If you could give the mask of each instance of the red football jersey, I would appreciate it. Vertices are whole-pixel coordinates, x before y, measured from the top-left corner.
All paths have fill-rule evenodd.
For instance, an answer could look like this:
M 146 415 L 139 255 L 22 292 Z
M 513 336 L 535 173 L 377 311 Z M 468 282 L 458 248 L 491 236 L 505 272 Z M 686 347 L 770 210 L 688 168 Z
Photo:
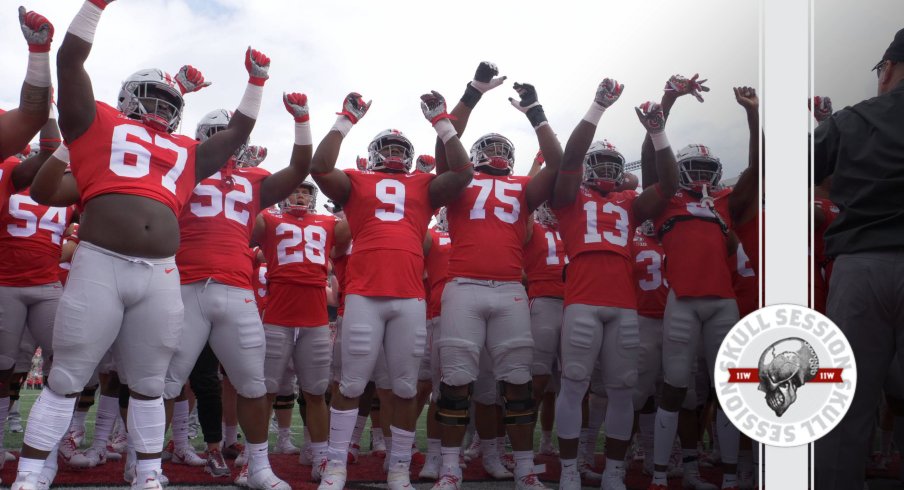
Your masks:
M 426 281 L 429 286 L 429 298 L 427 312 L 427 318 L 431 319 L 441 314 L 441 299 L 445 284 L 448 278 L 449 260 L 452 248 L 451 238 L 448 232 L 438 231 L 434 228 L 429 230 L 432 238 L 432 243 L 425 264 L 427 278 Z
M 266 308 L 268 296 L 268 269 L 266 263 L 259 263 L 254 267 L 254 271 L 252 277 L 252 287 L 260 316 L 263 317 L 263 314 Z
M 663 318 L 669 287 L 668 282 L 663 272 L 663 267 L 665 260 L 665 256 L 662 246 L 655 237 L 650 237 L 640 233 L 635 233 L 632 245 L 632 255 L 634 259 L 634 273 L 637 301 L 637 310 L 639 315 L 652 318 Z
M 309 212 L 300 217 L 293 214 L 272 210 L 266 210 L 261 214 L 267 226 L 260 243 L 268 266 L 268 281 L 271 291 L 274 283 L 314 286 L 325 288 L 327 277 L 327 263 L 333 244 L 335 227 L 338 222 L 337 218 L 329 215 L 321 215 Z M 272 294 L 269 301 L 271 307 L 273 299 Z
M 569 206 L 554 210 L 559 222 L 559 227 L 570 262 L 566 272 L 565 305 L 574 304 L 636 308 L 632 263 L 633 259 L 630 249 L 637 224 L 633 218 L 632 205 L 638 194 L 632 190 L 610 193 L 604 196 L 582 185 L 574 202 Z
M 7 177 L 18 163 L 0 163 L 0 180 L 3 184 L 0 194 L 4 200 L 0 214 L 0 286 L 25 287 L 55 283 L 59 281 L 59 264 L 61 256 L 62 236 L 72 217 L 73 208 L 51 207 L 39 204 L 32 200 L 27 188 L 15 194 L 11 178 Z
M 720 225 L 714 222 L 715 216 L 709 208 L 701 204 L 699 199 L 688 194 L 686 190 L 680 188 L 675 196 L 671 199 L 663 213 L 655 219 L 655 228 L 660 231 L 665 222 L 674 222 L 673 228 L 662 236 L 662 242 L 667 258 L 665 270 L 669 282 L 677 297 L 696 297 L 713 296 L 721 298 L 735 298 L 728 263 L 728 254 L 725 236 Z M 729 188 L 712 193 L 714 205 L 726 226 L 731 227 L 728 205 Z
M 465 277 L 479 279 L 505 281 L 521 281 L 527 221 L 529 214 L 525 192 L 529 177 L 523 176 L 497 176 L 475 173 L 472 181 L 460 196 L 447 206 L 447 217 L 453 246 L 449 264 L 449 277 Z
M 268 291 L 267 307 L 263 315 L 263 323 L 287 327 L 316 327 L 328 325 L 329 321 L 326 297 L 325 283 L 318 286 L 271 282 Z
M 811 275 L 814 277 L 815 300 L 814 309 L 825 314 L 828 289 L 833 264 L 833 260 L 825 256 L 825 245 L 824 236 L 825 232 L 829 226 L 840 214 L 840 210 L 833 202 L 826 198 L 815 198 L 815 205 L 821 209 L 825 216 L 825 221 L 822 226 L 814 230 L 813 257 L 815 265 L 815 273 Z
M 176 257 L 182 285 L 211 278 L 220 283 L 241 288 L 252 289 L 252 257 L 248 245 L 260 207 L 260 188 L 262 181 L 271 174 L 262 168 L 235 168 L 229 174 L 218 172 L 204 180 L 195 188 L 179 219 L 180 233 L 180 245 Z
M 527 277 L 528 285 L 527 291 L 529 299 L 540 297 L 549 297 L 564 298 L 564 283 L 562 271 L 564 267 L 568 262 L 563 241 L 558 229 L 534 222 L 532 236 L 524 248 L 525 261 L 524 268 Z
M 170 208 L 176 216 L 180 215 L 182 206 L 188 201 L 195 186 L 195 159 L 198 142 L 186 136 L 158 131 L 128 117 L 103 102 L 96 102 L 96 117 L 86 132 L 73 141 L 67 142 L 70 152 L 71 166 L 83 204 L 97 196 L 107 194 L 125 194 L 141 196 L 161 202 Z
M 740 317 L 743 317 L 759 308 L 759 293 L 758 282 L 756 276 L 756 272 L 752 267 L 752 262 L 745 250 L 743 244 L 739 244 L 736 253 L 729 257 L 728 265 L 732 272 L 733 287 L 736 294 Z
M 351 182 L 351 193 L 344 207 L 346 215 L 355 244 L 355 253 L 350 257 L 345 293 L 369 296 L 383 296 L 401 298 L 423 298 L 423 241 L 433 212 L 429 197 L 429 186 L 435 174 L 408 174 L 366 171 L 345 170 Z

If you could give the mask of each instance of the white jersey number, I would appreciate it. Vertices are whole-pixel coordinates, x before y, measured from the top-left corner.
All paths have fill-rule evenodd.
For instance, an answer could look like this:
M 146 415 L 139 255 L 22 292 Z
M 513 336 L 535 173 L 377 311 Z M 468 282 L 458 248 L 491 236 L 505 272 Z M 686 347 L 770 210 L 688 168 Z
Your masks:
M 215 217 L 225 210 L 225 217 L 243 225 L 247 225 L 251 214 L 247 208 L 239 208 L 239 203 L 246 206 L 253 201 L 252 186 L 249 180 L 239 175 L 232 175 L 234 184 L 233 189 L 224 195 L 218 186 L 207 184 L 200 184 L 195 187 L 193 194 L 210 198 L 210 205 L 195 201 L 191 202 L 190 207 L 192 214 L 199 217 Z M 216 172 L 211 178 L 220 179 L 220 173 Z
M 405 204 L 405 187 L 403 183 L 392 179 L 383 179 L 376 183 L 376 196 L 382 203 L 393 206 L 391 211 L 378 208 L 375 213 L 376 217 L 381 220 L 393 222 L 400 221 L 404 218 Z
M 560 265 L 561 261 L 557 254 L 557 242 L 561 242 L 561 237 L 559 232 L 545 231 L 545 237 L 547 242 L 548 254 L 546 258 L 546 264 L 551 266 Z
M 49 207 L 45 213 L 39 218 L 31 211 L 22 207 L 23 204 L 34 206 L 41 206 L 28 196 L 16 194 L 10 196 L 8 211 L 11 217 L 22 220 L 23 225 L 12 223 L 7 225 L 7 232 L 12 236 L 21 238 L 33 236 L 39 228 L 51 232 L 51 243 L 61 245 L 61 236 L 65 229 L 66 223 L 66 208 L 58 207 Z
M 307 261 L 314 264 L 325 265 L 326 261 L 326 249 L 327 234 L 325 229 L 319 226 L 313 225 L 308 226 L 303 229 L 296 225 L 288 223 L 280 223 L 276 228 L 275 233 L 278 238 L 285 236 L 277 245 L 278 264 L 282 265 Z M 291 251 L 288 249 L 297 247 L 302 241 L 306 242 L 303 249 L 300 247 Z
M 586 216 L 587 229 L 584 237 L 585 243 L 600 243 L 604 237 L 610 243 L 614 245 L 623 247 L 627 245 L 629 235 L 628 230 L 629 223 L 628 212 L 623 208 L 611 202 L 607 202 L 603 205 L 602 212 L 606 214 L 611 214 L 616 215 L 615 232 L 610 231 L 606 231 L 601 234 L 599 233 L 597 220 L 598 210 L 597 202 L 593 201 L 588 201 L 583 206 Z
M 642 250 L 637 255 L 635 261 L 639 263 L 649 262 L 646 267 L 648 276 L 640 279 L 638 284 L 643 291 L 654 291 L 663 285 L 668 288 L 668 283 L 662 274 L 661 268 L 663 258 L 661 254 L 654 250 Z
M 161 185 L 172 193 L 176 194 L 176 182 L 184 171 L 188 156 L 188 150 L 178 145 L 161 135 L 157 134 L 152 138 L 145 128 L 128 124 L 124 124 L 114 128 L 111 145 L 111 153 L 110 168 L 117 176 L 132 178 L 141 178 L 150 174 L 151 153 L 143 146 L 134 141 L 129 141 L 128 136 L 132 137 L 166 150 L 176 152 L 176 160 L 174 166 L 161 178 Z
M 516 196 L 506 194 L 507 191 L 511 193 L 520 193 L 523 186 L 519 183 L 511 183 L 499 180 L 472 180 L 468 187 L 479 187 L 479 192 L 474 204 L 469 214 L 471 220 L 477 220 L 486 219 L 486 202 L 492 192 L 498 201 L 511 207 L 511 211 L 497 205 L 493 209 L 493 213 L 501 222 L 512 224 L 517 222 L 520 215 L 520 202 Z
M 745 277 L 752 277 L 756 274 L 750 266 L 749 258 L 746 253 L 744 249 L 742 244 L 738 243 L 736 254 L 737 260 L 737 272 L 740 276 Z

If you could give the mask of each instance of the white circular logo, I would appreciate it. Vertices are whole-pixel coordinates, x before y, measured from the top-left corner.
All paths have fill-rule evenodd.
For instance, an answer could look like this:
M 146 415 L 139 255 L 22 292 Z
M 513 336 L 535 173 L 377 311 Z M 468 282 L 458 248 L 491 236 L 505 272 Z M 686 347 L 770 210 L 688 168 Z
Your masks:
M 856 364 L 851 346 L 839 328 L 828 318 L 812 309 L 796 305 L 780 304 L 762 308 L 741 319 L 727 334 L 717 355 L 714 377 L 718 399 L 725 413 L 738 429 L 752 439 L 771 446 L 790 447 L 811 443 L 832 430 L 846 413 L 853 397 L 857 379 Z

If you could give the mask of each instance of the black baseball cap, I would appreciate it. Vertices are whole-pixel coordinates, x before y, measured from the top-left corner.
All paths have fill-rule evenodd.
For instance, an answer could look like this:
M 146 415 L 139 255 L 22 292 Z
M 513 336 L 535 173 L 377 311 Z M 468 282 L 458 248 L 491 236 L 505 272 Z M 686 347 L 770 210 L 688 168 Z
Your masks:
M 875 70 L 881 66 L 884 61 L 893 61 L 897 62 L 904 61 L 904 29 L 900 29 L 896 34 L 893 40 L 885 52 L 881 61 L 872 69 Z

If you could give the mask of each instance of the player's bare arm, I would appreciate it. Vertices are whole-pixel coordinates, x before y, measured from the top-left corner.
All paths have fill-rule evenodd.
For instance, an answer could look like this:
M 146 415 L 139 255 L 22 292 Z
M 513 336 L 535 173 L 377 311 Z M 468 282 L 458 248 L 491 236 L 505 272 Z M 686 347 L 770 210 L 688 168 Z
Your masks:
M 702 104 L 703 100 L 701 92 L 709 92 L 709 88 L 703 85 L 707 80 L 699 80 L 699 74 L 695 74 L 689 79 L 681 75 L 674 75 L 666 82 L 660 103 L 666 122 L 674 104 L 680 96 L 691 94 Z M 658 177 L 656 173 L 655 156 L 655 150 L 649 137 L 646 136 L 642 145 L 641 158 L 641 172 L 644 189 L 658 182 Z
M 495 63 L 484 61 L 479 64 L 472 81 L 467 84 L 465 91 L 460 100 L 453 109 L 451 113 L 453 126 L 457 132 L 460 139 L 463 134 L 472 111 L 476 105 L 487 91 L 499 86 L 506 80 L 507 76 L 497 77 L 499 71 Z M 437 175 L 445 172 L 449 169 L 444 152 L 441 148 L 442 140 L 436 139 Z
M 509 98 L 510 103 L 517 109 L 526 115 L 537 136 L 540 148 L 540 152 L 544 157 L 546 164 L 528 183 L 525 190 L 526 200 L 530 212 L 551 197 L 557 174 L 561 163 L 563 150 L 546 117 L 542 106 L 539 102 L 537 92 L 534 85 L 515 83 L 513 87 L 519 95 L 519 100 Z
M 69 151 L 65 145 L 61 145 L 41 166 L 34 178 L 29 189 L 31 197 L 40 204 L 58 207 L 63 207 L 79 203 L 80 196 L 75 179 L 71 173 L 66 171 L 69 161 Z
M 310 172 L 313 150 L 313 146 L 310 126 L 307 96 L 301 93 L 284 94 L 283 99 L 284 105 L 295 121 L 295 138 L 289 166 L 266 178 L 261 185 L 261 209 L 264 209 L 288 197 L 304 180 Z
M 19 20 L 22 31 L 29 48 L 28 66 L 25 79 L 22 85 L 18 107 L 0 115 L 0 160 L 16 154 L 23 149 L 49 118 L 49 102 L 52 90 L 49 62 L 49 52 L 55 27 L 43 16 L 33 11 L 28 11 L 23 7 L 19 7 Z
M 442 95 L 433 90 L 430 94 L 421 95 L 421 106 L 424 116 L 433 126 L 442 144 L 442 151 L 448 164 L 449 171 L 439 175 L 430 182 L 429 191 L 431 206 L 436 209 L 445 205 L 456 198 L 467 187 L 473 176 L 473 170 L 468 153 L 464 148 L 446 110 L 446 102 Z
M 676 159 L 665 133 L 665 117 L 660 104 L 648 101 L 635 108 L 638 117 L 647 132 L 655 151 L 654 156 L 658 181 L 655 185 L 646 188 L 634 202 L 632 208 L 636 222 L 641 222 L 659 215 L 664 211 L 669 201 L 678 190 L 678 169 Z
M 351 181 L 345 173 L 335 167 L 343 139 L 351 129 L 368 111 L 373 101 L 365 102 L 362 96 L 355 92 L 348 94 L 344 100 L 342 109 L 334 125 L 320 143 L 314 153 L 311 165 L 311 174 L 321 191 L 331 200 L 341 205 L 346 203 L 351 191 Z
M 33 181 L 36 174 L 41 167 L 50 157 L 59 146 L 61 142 L 59 130 L 57 126 L 55 118 L 49 118 L 40 131 L 39 150 L 15 167 L 11 175 L 13 186 L 17 192 L 29 186 Z
M 261 52 L 248 47 L 245 54 L 245 66 L 249 76 L 249 81 L 242 99 L 227 128 L 215 134 L 198 146 L 196 157 L 195 179 L 197 183 L 215 173 L 224 165 L 240 146 L 247 141 L 255 124 L 260 108 L 264 84 L 269 77 L 268 72 L 270 65 L 270 59 Z
M 259 246 L 266 230 L 266 222 L 263 217 L 261 213 L 256 218 L 254 228 L 253 227 L 250 243 L 250 247 Z
M 735 100 L 745 109 L 749 132 L 748 166 L 742 174 L 729 197 L 729 209 L 732 221 L 736 225 L 742 224 L 755 217 L 758 209 L 760 158 L 759 102 L 755 89 L 751 87 L 734 87 Z
M 334 228 L 334 252 L 343 252 L 338 255 L 343 255 L 351 241 L 351 231 L 347 220 L 344 219 L 339 221 Z
M 604 112 L 621 96 L 624 86 L 613 79 L 605 78 L 599 84 L 590 107 L 585 115 L 575 128 L 569 138 L 562 156 L 560 167 L 557 173 L 550 204 L 553 209 L 561 208 L 572 204 L 575 200 L 583 179 L 583 163 L 585 155 L 591 144 L 598 124 Z

